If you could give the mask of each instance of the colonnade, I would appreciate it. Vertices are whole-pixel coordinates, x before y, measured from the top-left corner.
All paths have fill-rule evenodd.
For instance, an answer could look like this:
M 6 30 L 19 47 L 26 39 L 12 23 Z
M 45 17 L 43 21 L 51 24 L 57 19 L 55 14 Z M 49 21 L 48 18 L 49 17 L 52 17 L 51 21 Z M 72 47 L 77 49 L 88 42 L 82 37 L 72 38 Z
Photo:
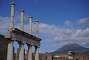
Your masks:
M 25 55 L 24 43 L 21 42 L 18 42 L 19 45 L 19 48 L 18 48 L 16 53 L 14 53 L 13 41 L 12 41 L 8 43 L 8 49 L 7 49 L 7 60 L 25 60 L 25 58 L 26 58 L 26 60 L 32 60 L 35 59 L 35 60 L 41 60 L 39 59 L 39 47 L 36 46 L 33 46 L 31 44 L 27 44 L 28 48 L 27 54 Z M 34 56 L 33 58 L 32 47 L 35 47 Z M 27 57 L 27 58 L 26 58 Z
M 30 15 L 29 20 L 30 26 L 29 24 L 30 30 L 29 28 L 29 33 L 24 32 L 24 12 L 22 9 L 21 13 L 20 17 L 21 15 L 20 22 L 21 22 L 20 25 L 20 31 L 19 29 L 20 33 L 17 32 L 19 31 L 15 32 L 14 36 L 13 37 L 13 32 L 12 32 L 15 28 L 14 27 L 14 23 L 15 9 L 15 5 L 14 0 L 11 0 L 11 8 L 10 6 L 11 10 L 10 22 L 9 29 L 9 41 L 7 51 L 7 60 L 25 60 L 25 50 L 24 52 L 25 48 L 24 50 L 24 45 L 25 43 L 24 42 L 25 40 L 28 47 L 27 55 L 28 53 L 27 58 L 27 60 L 33 60 L 32 51 L 32 47 L 35 47 L 35 51 L 34 55 L 35 53 L 34 58 L 35 60 L 39 60 L 39 46 L 38 45 L 40 44 L 40 40 L 39 40 L 38 36 L 35 36 L 31 35 L 32 29 L 32 18 Z M 14 49 L 13 45 L 14 41 L 17 41 L 19 45 L 19 49 L 18 47 L 17 52 L 18 53 L 14 54 Z M 29 42 L 26 41 L 26 40 L 27 38 Z M 37 41 L 34 40 L 35 38 L 36 40 Z M 26 39 L 24 39 L 25 37 Z

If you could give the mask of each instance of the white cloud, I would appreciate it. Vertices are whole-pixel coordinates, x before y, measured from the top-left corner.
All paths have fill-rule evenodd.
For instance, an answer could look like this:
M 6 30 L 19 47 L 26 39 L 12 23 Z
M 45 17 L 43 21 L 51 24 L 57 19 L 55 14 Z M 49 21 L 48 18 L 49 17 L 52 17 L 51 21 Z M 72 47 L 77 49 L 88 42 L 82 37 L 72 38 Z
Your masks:
M 64 28 L 55 25 L 51 25 L 44 23 L 40 23 L 40 36 L 42 39 L 40 51 L 42 52 L 45 51 L 43 52 L 53 51 L 59 48 L 65 44 L 73 43 L 77 43 L 83 45 L 87 45 L 89 42 L 89 28 L 87 27 L 84 29 L 79 29 L 73 28 L 75 29 L 67 28 L 62 27 Z M 8 20 L 7 22 L 8 18 L 9 17 L 0 17 L 0 21 L 1 19 L 3 23 L 2 26 L 3 24 L 2 28 L 5 29 L 8 27 L 8 22 L 7 24 Z M 81 21 L 82 19 L 79 20 L 75 22 L 78 24 L 86 24 L 89 22 L 85 19 L 82 20 L 84 21 Z M 25 24 L 25 31 L 28 32 L 28 26 L 29 28 L 28 24 Z M 73 24 L 75 23 L 71 23 L 67 21 L 68 24 Z M 15 19 L 18 20 L 18 19 L 19 18 Z M 87 23 L 84 22 L 87 21 Z M 33 30 L 34 32 L 34 27 Z M 1 33 L 1 29 L 0 31 Z
M 8 31 L 9 23 L 9 18 L 7 17 L 1 17 L 0 15 L 0 33 L 2 34 L 7 32 Z
M 42 40 L 44 40 L 43 44 L 47 44 L 44 46 L 48 48 L 46 48 L 42 50 L 49 51 L 53 51 L 57 49 L 58 48 L 59 48 L 65 44 L 74 43 L 76 43 L 82 45 L 88 44 L 86 43 L 89 42 L 89 28 L 83 29 L 77 29 L 63 28 L 57 27 L 56 25 L 52 25 L 41 23 L 40 27 L 41 31 L 40 31 L 42 35 L 43 33 L 45 37 L 46 38 Z M 46 43 L 44 43 L 44 42 L 45 42 Z
M 86 24 L 84 25 L 89 24 L 89 17 L 85 17 L 87 18 L 83 18 L 76 20 L 65 20 L 65 22 L 64 22 L 66 25 L 75 24 L 83 25 Z
M 89 17 L 87 18 L 83 18 L 79 20 L 80 25 L 81 24 L 86 24 L 84 25 L 89 24 Z
M 63 23 L 67 25 L 73 24 L 73 22 L 69 20 L 67 20 Z

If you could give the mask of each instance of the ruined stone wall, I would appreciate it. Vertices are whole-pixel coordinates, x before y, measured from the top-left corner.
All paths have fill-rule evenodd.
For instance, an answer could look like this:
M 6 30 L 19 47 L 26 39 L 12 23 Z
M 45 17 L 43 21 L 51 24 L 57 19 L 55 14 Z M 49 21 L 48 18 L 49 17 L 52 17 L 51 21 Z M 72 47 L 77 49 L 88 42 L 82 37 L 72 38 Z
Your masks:
M 5 36 L 0 35 L 0 60 L 6 60 L 7 56 L 7 51 L 8 41 L 5 41 L 7 40 L 3 37 Z
M 60 57 L 55 57 L 49 54 L 44 54 L 46 55 L 41 55 L 40 57 L 41 59 L 39 60 L 89 60 L 89 55 L 83 54 L 77 54 L 73 56 L 73 59 L 69 59 L 67 54 L 61 54 L 57 55 Z

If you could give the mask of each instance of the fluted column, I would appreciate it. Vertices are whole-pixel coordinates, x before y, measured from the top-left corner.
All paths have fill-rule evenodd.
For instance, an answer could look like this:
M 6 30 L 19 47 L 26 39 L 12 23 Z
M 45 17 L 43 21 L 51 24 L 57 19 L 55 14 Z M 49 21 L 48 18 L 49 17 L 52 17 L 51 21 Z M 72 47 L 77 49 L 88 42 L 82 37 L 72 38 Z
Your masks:
M 28 44 L 28 60 L 32 60 L 32 45 Z
M 20 47 L 19 45 L 19 60 L 24 60 L 24 52 L 25 54 L 24 49 L 24 43 L 19 43 Z
M 35 47 L 35 60 L 40 60 L 39 55 L 39 47 Z
M 7 56 L 7 60 L 13 60 L 13 52 L 14 54 L 13 49 L 13 42 L 11 42 L 13 41 L 9 42 L 8 47 Z

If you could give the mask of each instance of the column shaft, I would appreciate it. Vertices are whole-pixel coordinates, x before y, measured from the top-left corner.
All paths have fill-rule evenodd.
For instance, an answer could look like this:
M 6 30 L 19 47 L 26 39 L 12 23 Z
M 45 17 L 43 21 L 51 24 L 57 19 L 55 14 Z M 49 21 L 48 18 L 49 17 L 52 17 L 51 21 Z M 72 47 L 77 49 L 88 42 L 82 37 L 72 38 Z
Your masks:
M 32 46 L 30 45 L 28 45 L 28 60 L 32 60 Z
M 35 60 L 40 60 L 39 55 L 39 48 L 35 48 Z
M 24 10 L 21 10 L 21 12 L 20 16 L 21 14 L 20 19 L 20 28 L 23 32 L 24 30 Z
M 7 57 L 7 60 L 13 60 L 13 42 L 10 42 L 8 45 Z
M 18 48 L 20 48 L 19 53 L 19 60 L 24 60 L 24 44 L 20 44 L 22 45 Z

